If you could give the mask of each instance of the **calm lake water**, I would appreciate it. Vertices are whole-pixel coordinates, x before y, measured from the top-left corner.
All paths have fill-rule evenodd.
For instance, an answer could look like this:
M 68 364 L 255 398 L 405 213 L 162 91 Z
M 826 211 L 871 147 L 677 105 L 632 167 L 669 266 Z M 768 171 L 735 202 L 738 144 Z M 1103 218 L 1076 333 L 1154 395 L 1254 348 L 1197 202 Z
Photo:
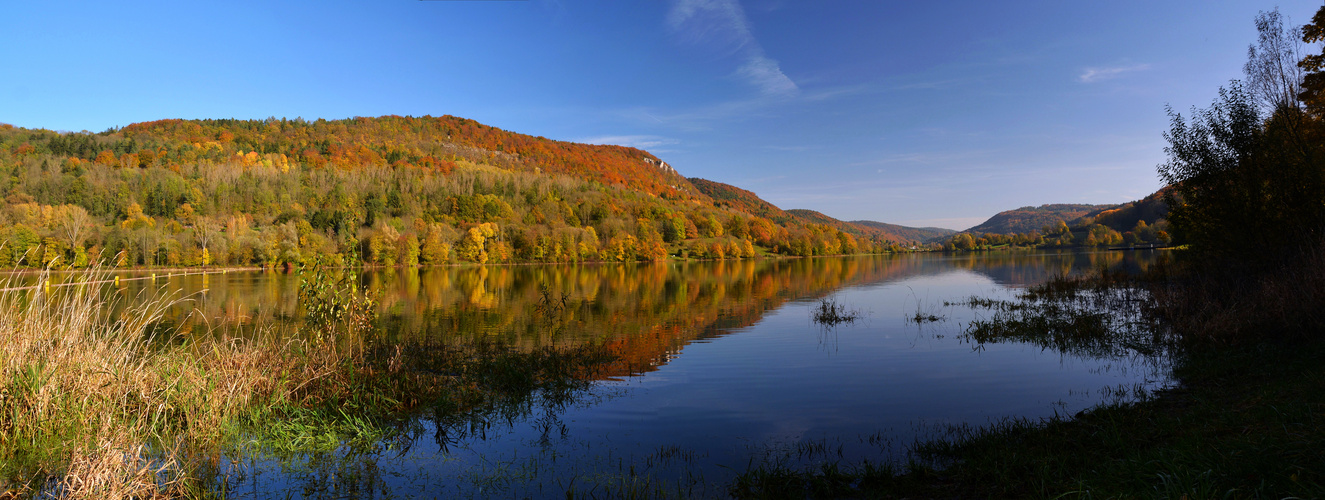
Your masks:
M 294 496 L 463 497 L 564 497 L 567 488 L 596 493 L 665 491 L 686 496 L 725 496 L 725 483 L 747 468 L 765 463 L 805 466 L 840 460 L 844 464 L 899 459 L 916 438 L 942 438 L 951 424 L 983 425 L 1006 418 L 1067 416 L 1105 401 L 1170 384 L 1166 362 L 1139 356 L 1084 358 L 1018 343 L 975 345 L 961 335 L 971 321 L 992 313 L 958 304 L 973 296 L 1009 299 L 1020 289 L 1058 275 L 1117 265 L 1139 270 L 1155 262 L 1157 252 L 1030 252 L 960 255 L 939 254 L 633 265 L 467 267 L 364 272 L 361 282 L 381 295 L 380 324 L 389 339 L 500 339 L 523 348 L 601 342 L 619 357 L 596 382 L 570 400 L 537 401 L 518 411 L 442 428 L 426 419 L 413 423 L 415 439 L 384 445 L 372 453 L 315 457 L 291 465 L 251 457 L 231 471 L 231 494 L 243 497 Z M 298 321 L 297 276 L 254 272 L 127 282 L 125 295 L 164 286 L 194 299 L 175 308 L 176 321 L 198 331 L 219 325 L 259 325 Z M 826 297 L 860 314 L 859 321 L 830 328 L 813 323 L 811 311 Z M 942 319 L 919 323 L 912 321 L 918 311 Z

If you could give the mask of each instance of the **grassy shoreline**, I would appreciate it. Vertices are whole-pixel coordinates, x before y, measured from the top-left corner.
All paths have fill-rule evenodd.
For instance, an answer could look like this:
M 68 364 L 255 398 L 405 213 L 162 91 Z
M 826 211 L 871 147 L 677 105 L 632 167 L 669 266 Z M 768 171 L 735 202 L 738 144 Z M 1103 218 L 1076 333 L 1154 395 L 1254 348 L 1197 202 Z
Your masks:
M 214 476 L 220 458 L 258 452 L 284 456 L 329 452 L 346 447 L 371 446 L 402 431 L 402 415 L 422 411 L 434 419 L 460 418 L 477 409 L 522 405 L 537 393 L 576 391 L 587 373 L 611 358 L 600 346 L 520 351 L 495 343 L 386 346 L 371 338 L 372 303 L 345 282 L 352 274 L 313 270 L 301 297 L 314 321 L 307 321 L 298 336 L 270 329 L 255 337 L 231 337 L 223 330 L 199 336 L 153 327 L 180 298 L 157 294 L 111 319 L 101 312 L 122 296 L 103 294 L 105 273 L 95 270 L 76 278 L 82 285 L 0 292 L 0 423 L 0 497 L 93 498 L 224 497 L 225 480 Z
M 1154 346 L 1176 349 L 1174 375 L 1181 385 L 1155 394 L 1138 394 L 1135 401 L 1108 403 L 1073 415 L 1044 420 L 1010 419 L 990 426 L 953 428 L 947 437 L 912 444 L 907 463 L 826 463 L 808 470 L 759 465 L 740 475 L 730 490 L 738 498 L 1324 498 L 1325 494 L 1325 409 L 1325 344 L 1318 325 L 1294 332 L 1243 334 L 1242 342 L 1230 343 L 1229 326 L 1179 316 L 1181 327 L 1202 324 L 1198 337 L 1170 330 L 1169 338 L 1155 337 Z M 1188 301 L 1203 301 L 1224 292 L 1210 289 L 1208 276 L 1194 281 L 1198 286 L 1173 285 L 1172 276 L 1156 273 L 1146 282 L 1130 282 L 1121 275 L 1102 272 L 1090 277 L 1054 280 L 1026 291 L 1017 302 L 971 300 L 997 312 L 989 321 L 973 323 L 966 334 L 977 342 L 1031 342 L 1048 349 L 1079 352 L 1146 349 L 1142 332 L 1163 330 L 1158 324 L 1140 325 L 1135 313 L 1115 322 L 1099 310 L 1142 301 L 1152 314 L 1190 311 Z M 1323 268 L 1314 260 L 1307 270 L 1295 269 L 1293 277 L 1269 276 L 1260 282 L 1264 293 L 1236 294 L 1240 309 L 1282 300 L 1273 293 L 1292 283 L 1314 283 Z M 1302 324 L 1300 314 L 1316 314 L 1298 301 L 1267 313 L 1283 324 Z M 1139 297 L 1158 288 L 1162 294 L 1152 300 Z

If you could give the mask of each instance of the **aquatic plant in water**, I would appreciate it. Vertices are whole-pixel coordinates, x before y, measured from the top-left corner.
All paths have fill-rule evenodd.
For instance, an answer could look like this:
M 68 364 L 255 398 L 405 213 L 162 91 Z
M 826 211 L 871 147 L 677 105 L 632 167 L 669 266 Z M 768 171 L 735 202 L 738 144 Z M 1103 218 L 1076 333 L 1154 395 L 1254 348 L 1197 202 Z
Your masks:
M 971 321 L 962 335 L 979 345 L 1008 341 L 1025 342 L 1064 353 L 1100 358 L 1113 357 L 1128 357 L 1139 354 L 1149 357 L 1161 356 L 1174 347 L 1158 324 L 1147 316 L 1144 306 L 1150 299 L 1149 292 L 1139 284 L 1130 282 L 1121 275 L 1103 272 L 1089 277 L 1059 277 L 1029 288 L 1012 302 L 972 296 L 964 305 L 993 311 L 993 317 Z
M 818 324 L 829 327 L 833 327 L 843 324 L 849 324 L 854 322 L 862 317 L 858 310 L 848 310 L 845 305 L 837 303 L 834 299 L 830 298 L 820 299 L 819 305 L 812 310 L 812 320 Z

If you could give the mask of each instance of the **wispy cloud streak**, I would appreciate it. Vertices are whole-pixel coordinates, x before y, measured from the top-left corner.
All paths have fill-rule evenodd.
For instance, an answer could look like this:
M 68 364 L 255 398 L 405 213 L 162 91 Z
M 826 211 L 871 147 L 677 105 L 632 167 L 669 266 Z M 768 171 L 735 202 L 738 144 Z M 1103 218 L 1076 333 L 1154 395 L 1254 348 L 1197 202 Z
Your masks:
M 758 89 L 763 95 L 778 96 L 795 95 L 799 90 L 798 86 L 783 73 L 777 61 L 767 56 L 755 37 L 743 9 L 737 0 L 675 0 L 667 18 L 668 25 L 675 33 L 689 43 L 704 43 L 732 55 L 738 55 L 745 60 L 735 71 L 735 75 Z
M 1086 67 L 1078 77 L 1078 81 L 1082 83 L 1092 83 L 1103 80 L 1114 78 L 1122 75 L 1126 73 L 1141 71 L 1149 69 L 1150 65 L 1146 64 L 1139 64 L 1135 65 L 1106 67 Z
M 633 147 L 643 149 L 649 149 L 664 146 L 677 144 L 679 141 L 665 137 L 653 135 L 618 135 L 614 136 L 604 136 L 583 138 L 573 141 L 587 144 L 614 145 Z

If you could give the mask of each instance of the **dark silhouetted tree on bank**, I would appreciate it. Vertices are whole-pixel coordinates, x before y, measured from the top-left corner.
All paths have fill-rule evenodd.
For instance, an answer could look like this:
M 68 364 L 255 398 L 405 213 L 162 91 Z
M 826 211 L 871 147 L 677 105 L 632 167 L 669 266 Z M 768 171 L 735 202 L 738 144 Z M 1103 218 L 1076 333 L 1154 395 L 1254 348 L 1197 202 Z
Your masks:
M 1297 30 L 1285 31 L 1277 12 L 1258 15 L 1259 45 L 1251 47 L 1246 68 L 1249 86 L 1234 80 L 1207 109 L 1193 110 L 1189 121 L 1170 109 L 1171 127 L 1165 135 L 1169 159 L 1158 167 L 1160 176 L 1174 188 L 1165 196 L 1175 237 L 1191 246 L 1194 254 L 1208 258 L 1229 258 L 1248 263 L 1269 262 L 1317 242 L 1325 225 L 1325 170 L 1321 163 L 1321 122 L 1299 102 L 1302 74 L 1297 62 L 1302 60 L 1291 37 Z

